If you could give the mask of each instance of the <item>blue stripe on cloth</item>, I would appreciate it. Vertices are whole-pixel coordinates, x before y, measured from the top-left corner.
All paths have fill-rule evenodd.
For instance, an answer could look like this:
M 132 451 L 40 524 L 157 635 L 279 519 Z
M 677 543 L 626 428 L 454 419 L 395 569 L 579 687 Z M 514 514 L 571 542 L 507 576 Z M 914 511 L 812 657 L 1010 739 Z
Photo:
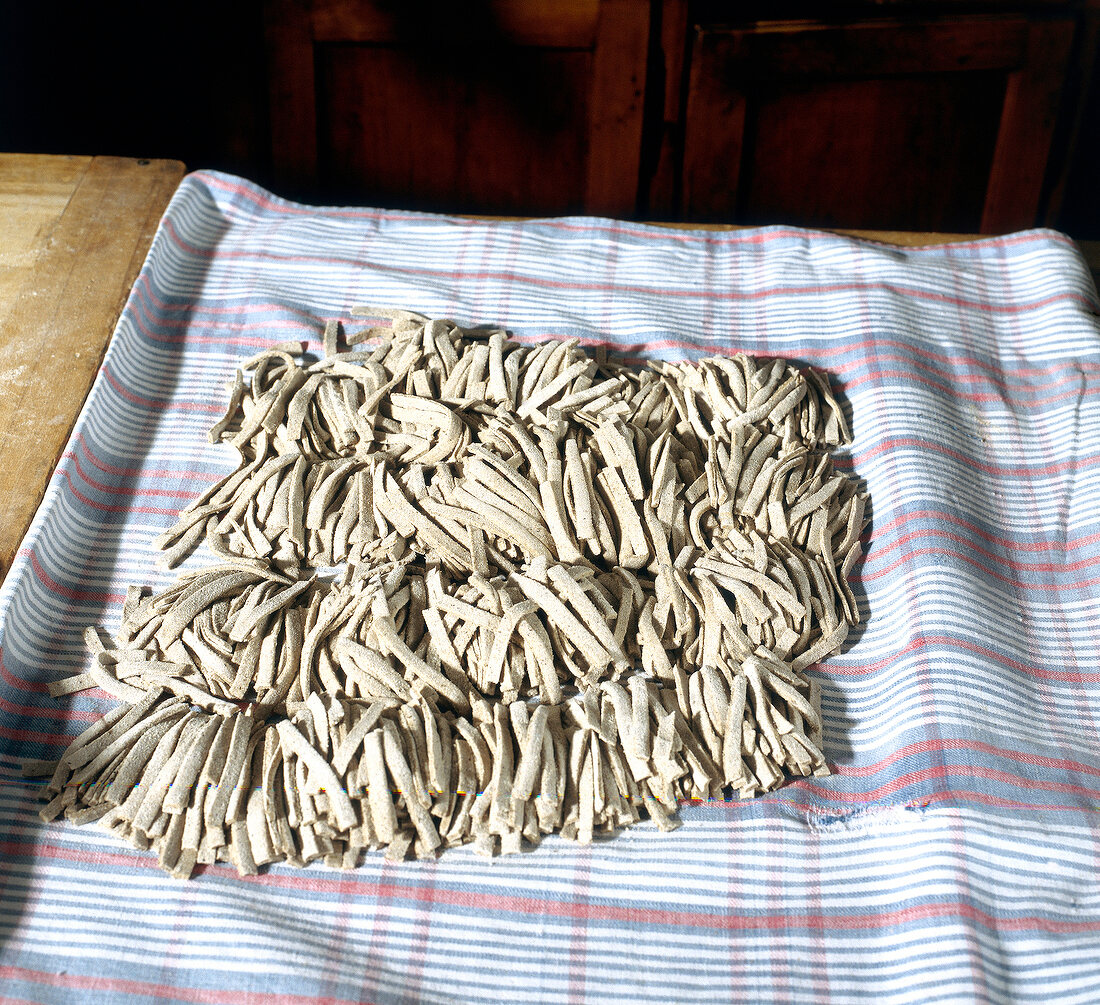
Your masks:
M 0 594 L 0 852 L 4 858 L 0 982 L 11 1001 L 790 1001 L 1095 1001 L 1100 972 L 1100 307 L 1085 264 L 1065 236 L 1043 230 L 945 247 L 900 249 L 782 226 L 726 233 L 657 228 L 596 218 L 487 223 L 392 210 L 298 207 L 228 175 L 205 172 L 187 177 L 169 207 L 62 460 Z M 89 622 L 115 627 L 128 584 L 167 585 L 150 541 L 188 500 L 233 466 L 231 452 L 205 441 L 238 361 L 272 342 L 298 338 L 319 352 L 324 324 L 359 303 L 404 307 L 470 324 L 506 325 L 522 341 L 569 337 L 631 357 L 694 358 L 717 351 L 775 355 L 824 368 L 845 404 L 855 441 L 835 459 L 871 492 L 872 518 L 853 580 L 864 621 L 841 654 L 810 671 L 821 680 L 830 778 L 802 780 L 750 803 L 687 805 L 681 831 L 662 836 L 647 825 L 586 849 L 552 839 L 530 853 L 490 863 L 460 849 L 433 863 L 387 864 L 374 855 L 354 874 L 278 867 L 245 882 L 223 867 L 206 867 L 186 886 L 162 876 L 152 859 L 93 829 L 39 823 L 36 784 L 16 777 L 18 759 L 51 756 L 112 703 L 95 691 L 52 701 L 44 684 L 84 666 L 80 632 Z
M 578 850 L 554 838 L 534 852 L 488 865 L 464 848 L 435 862 L 389 865 L 374 857 L 354 874 L 276 867 L 264 876 L 241 882 L 230 868 L 207 868 L 197 883 L 167 882 L 140 853 L 124 847 L 105 848 L 92 831 L 36 822 L 30 792 L 7 778 L 0 804 L 7 840 L 9 913 L 5 932 L 10 950 L 0 975 L 44 984 L 55 978 L 77 1000 L 83 987 L 109 990 L 120 1000 L 227 1000 L 227 988 L 256 993 L 254 1000 L 482 1001 L 609 1000 L 697 1001 L 823 999 L 839 1001 L 1089 1000 L 1100 970 L 1094 950 L 1098 889 L 1079 880 L 1095 867 L 1096 841 L 1077 827 L 994 819 L 975 811 L 883 808 L 806 819 L 773 806 L 759 806 L 730 827 L 723 807 L 687 807 L 682 831 L 663 836 L 646 824 L 617 840 Z

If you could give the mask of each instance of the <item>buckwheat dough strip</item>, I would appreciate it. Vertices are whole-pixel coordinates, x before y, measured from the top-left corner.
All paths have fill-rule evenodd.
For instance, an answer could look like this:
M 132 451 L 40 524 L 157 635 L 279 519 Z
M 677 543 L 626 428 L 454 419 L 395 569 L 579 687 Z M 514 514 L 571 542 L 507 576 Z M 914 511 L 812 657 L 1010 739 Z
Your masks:
M 238 617 L 228 635 L 229 639 L 234 642 L 244 642 L 251 636 L 254 630 L 260 626 L 272 615 L 288 606 L 298 597 L 313 585 L 314 577 L 299 581 L 272 596 L 249 611 L 247 617 Z
M 138 702 L 132 705 L 126 704 L 118 706 L 78 736 L 63 754 L 58 763 L 58 781 L 51 781 L 47 789 L 59 791 L 69 773 L 87 763 L 133 726 L 161 698 L 161 692 L 142 693 Z M 60 776 L 64 769 L 64 777 Z
M 150 769 L 161 743 L 167 735 L 175 729 L 180 728 L 194 713 L 189 713 L 186 704 L 179 703 L 171 715 L 162 717 L 158 721 L 142 724 L 140 735 L 135 739 L 102 794 L 103 801 L 113 807 L 119 807 L 132 793 L 140 777 Z
M 428 793 L 435 798 L 432 810 L 441 809 L 441 797 L 446 797 L 443 801 L 442 806 L 454 795 L 449 792 L 449 784 L 451 776 L 451 743 L 450 730 L 444 717 L 421 695 L 419 702 L 419 711 L 422 722 L 426 745 L 428 777 Z
M 475 482 L 467 486 L 463 485 L 456 488 L 456 502 L 464 505 L 462 512 L 465 522 L 473 524 L 488 533 L 513 540 L 533 558 L 540 555 L 551 557 L 555 540 L 543 521 L 541 508 L 532 512 L 524 512 L 513 508 L 511 503 L 500 497 L 495 497 L 482 486 Z
M 588 375 L 594 368 L 594 362 L 586 357 L 567 366 L 552 379 L 524 399 L 517 411 L 519 418 L 524 419 L 536 412 L 578 378 L 584 375 Z
M 513 405 L 517 407 L 529 398 L 536 388 L 538 381 L 550 358 L 556 352 L 561 353 L 565 342 L 559 342 L 547 341 L 529 353 L 521 368 L 523 378 L 518 391 L 513 401 Z
M 378 653 L 349 639 L 339 639 L 335 647 L 343 668 L 353 672 L 348 675 L 363 674 L 382 685 L 383 693 L 376 696 L 381 698 L 386 690 L 400 701 L 408 701 L 412 699 L 412 692 L 408 683 L 397 669 L 393 667 Z M 374 686 L 367 681 L 369 691 L 375 691 Z M 351 664 L 350 669 L 343 661 L 345 660 Z
M 375 701 L 370 705 L 346 734 L 338 747 L 334 752 L 332 761 L 333 769 L 339 774 L 344 775 L 348 773 L 351 761 L 359 748 L 363 745 L 368 734 L 375 728 L 388 704 L 383 701 Z
M 150 832 L 156 820 L 163 812 L 163 803 L 185 757 L 207 727 L 209 720 L 207 716 L 197 715 L 181 721 L 183 725 L 173 748 L 163 758 L 157 767 L 157 757 L 151 761 L 135 791 L 135 800 L 131 808 L 130 822 L 133 829 L 143 833 L 148 837 L 154 836 Z M 165 739 L 172 735 L 170 730 Z
M 530 506 L 539 507 L 541 500 L 537 488 L 531 481 L 524 477 L 504 458 L 480 443 L 470 443 L 467 453 L 481 461 L 526 498 Z M 525 505 L 521 499 L 517 499 L 510 494 L 505 494 L 507 498 L 522 509 Z M 496 490 L 498 486 L 494 481 L 485 481 L 486 487 Z
M 122 643 L 172 650 L 108 664 L 129 682 L 162 672 L 155 664 L 195 657 L 204 673 L 172 669 L 184 684 L 242 697 L 254 683 L 269 715 L 289 696 L 307 701 L 293 715 L 310 737 L 326 714 L 314 687 L 339 688 L 334 632 L 396 652 L 405 676 L 377 657 L 419 710 L 390 697 L 417 801 L 437 815 L 447 843 L 473 839 L 480 851 L 508 851 L 556 826 L 583 838 L 633 821 L 638 798 L 660 816 L 679 796 L 706 797 L 724 780 L 749 792 L 825 764 L 810 733 L 821 728 L 798 671 L 761 654 L 756 715 L 744 699 L 735 724 L 740 662 L 758 645 L 813 658 L 841 637 L 837 629 L 858 613 L 842 579 L 855 559 L 863 509 L 833 476 L 827 456 L 808 463 L 784 444 L 830 423 L 805 381 L 785 364 L 714 360 L 703 366 L 661 364 L 638 376 L 559 342 L 531 351 L 492 333 L 470 336 L 447 324 L 401 316 L 379 350 L 326 361 L 328 376 L 302 395 L 313 375 L 273 353 L 257 363 L 249 396 L 241 395 L 242 429 L 260 422 L 253 448 L 301 451 L 272 477 L 247 476 L 234 483 L 254 495 L 219 494 L 215 547 L 265 553 L 296 576 L 299 561 L 338 560 L 349 544 L 366 563 L 444 549 L 448 586 L 428 600 L 413 600 L 418 579 L 386 578 L 386 612 L 321 603 L 321 591 L 299 609 L 297 592 L 263 584 L 200 604 L 174 637 L 170 611 L 201 596 L 229 570 L 190 580 L 156 602 L 155 621 L 128 604 Z M 190 853 L 211 856 L 221 840 L 238 841 L 244 868 L 275 856 L 346 858 L 316 822 L 329 801 L 304 790 L 306 764 L 293 756 L 284 765 L 277 740 L 259 758 L 268 780 L 281 779 L 261 835 L 234 818 L 227 838 L 197 833 L 193 806 L 174 822 L 160 809 L 151 832 L 165 862 L 186 872 Z M 585 690 L 583 721 L 592 734 L 574 744 L 572 789 L 568 787 L 551 714 L 538 752 L 521 694 L 561 703 L 558 674 L 573 674 L 587 688 L 610 663 L 629 687 L 608 680 L 603 705 Z M 492 727 L 480 772 L 483 795 L 459 803 L 453 789 L 475 749 L 455 719 L 456 734 L 419 696 L 427 686 L 453 704 L 473 685 L 499 688 L 510 708 L 506 751 L 499 714 L 476 697 L 475 721 Z M 572 564 L 572 537 L 603 571 L 586 571 L 587 558 L 567 571 L 534 547 L 516 548 L 515 528 L 477 520 L 489 508 L 510 518 Z M 373 446 L 390 452 L 390 471 L 369 465 L 351 479 L 327 459 L 366 432 Z M 407 451 L 431 451 L 445 443 L 444 427 L 476 437 L 429 481 Z M 500 588 L 485 581 L 498 570 L 540 583 L 575 623 L 557 619 L 505 577 Z M 309 640 L 297 662 L 274 647 L 303 615 Z M 532 775 L 561 787 L 555 804 L 524 798 Z M 418 400 L 437 391 L 462 400 L 464 428 L 456 430 L 453 410 Z M 782 505 L 805 506 L 816 496 L 827 509 L 795 524 Z M 316 756 L 335 758 L 337 739 L 318 726 Z M 644 670 L 676 688 L 646 684 L 625 662 L 640 657 Z M 214 774 L 224 740 L 222 725 L 202 771 Z M 630 525 L 638 524 L 633 542 L 615 541 L 612 524 Z M 409 838 L 390 827 L 391 854 L 403 856 Z M 509 755 L 518 758 L 511 796 L 503 800 Z M 746 543 L 742 554 L 717 541 L 719 529 Z M 569 427 L 560 406 L 574 395 L 575 425 Z M 664 779 L 650 785 L 638 752 Z M 297 448 L 287 434 L 292 410 L 299 424 Z M 788 552 L 756 533 L 789 537 Z M 427 512 L 443 533 L 420 533 Z M 693 735 L 679 713 L 692 714 L 700 733 Z M 457 690 L 448 697 L 433 686 L 444 679 Z M 292 661 L 306 664 L 310 677 L 295 675 Z M 242 799 L 230 796 L 229 814 L 240 813 Z M 732 608 L 723 600 L 722 585 L 737 597 Z M 203 530 L 213 511 L 189 525 Z
M 537 604 L 527 601 L 512 604 L 498 620 L 494 629 L 494 639 L 492 647 L 485 660 L 485 681 L 491 685 L 499 685 L 502 679 L 505 662 L 509 647 L 513 644 L 513 638 L 519 629 L 520 622 L 539 609 Z
M 168 673 L 157 671 L 147 671 L 146 678 L 150 683 L 181 697 L 211 713 L 230 714 L 236 707 L 235 703 L 214 696 L 202 688 Z
M 546 575 L 554 586 L 558 595 L 569 603 L 592 635 L 603 649 L 617 662 L 627 662 L 625 653 L 601 612 L 564 565 L 554 565 L 547 569 Z
M 230 739 L 223 766 L 216 783 L 216 790 L 213 798 L 207 801 L 204 807 L 204 823 L 209 828 L 220 827 L 229 819 L 229 809 L 235 789 L 240 781 L 246 764 L 250 739 L 254 720 L 250 712 L 238 712 L 230 718 L 231 726 Z
M 138 705 L 111 730 L 90 747 L 96 747 L 95 756 L 80 764 L 89 753 L 89 747 L 84 748 L 81 755 L 68 764 L 74 771 L 67 784 L 71 786 L 79 786 L 100 774 L 121 754 L 125 754 L 141 737 L 145 730 L 156 727 L 160 723 L 178 718 L 186 709 L 178 703 L 170 701 L 154 709 L 155 701 Z M 119 726 L 128 721 L 132 723 L 122 734 L 117 732 Z M 109 744 L 101 742 L 111 736 Z
M 161 807 L 162 811 L 176 814 L 184 812 L 187 808 L 192 789 L 206 760 L 215 737 L 223 723 L 222 717 L 209 716 L 198 736 L 181 761 L 175 777 Z
M 403 641 L 397 631 L 384 598 L 379 596 L 375 598 L 372 610 L 373 616 L 372 629 L 384 649 L 392 654 L 407 670 L 449 701 L 456 710 L 461 711 L 469 706 L 467 697 L 455 684 L 439 671 L 433 669 L 412 651 Z
M 490 833 L 503 836 L 510 830 L 509 821 L 512 796 L 513 764 L 513 738 L 507 710 L 503 704 L 499 703 L 493 707 L 493 723 L 495 739 L 492 776 L 487 791 L 491 793 L 489 810 L 488 827 Z
M 468 488 L 472 481 L 480 486 L 484 492 L 491 493 L 495 505 L 506 504 L 510 507 L 506 512 L 524 514 L 530 512 L 532 505 L 541 505 L 541 497 L 536 493 L 532 493 L 529 484 L 526 491 L 519 488 L 496 469 L 481 459 L 466 460 L 463 472 L 463 485 Z M 518 481 L 519 476 L 512 472 Z
M 416 784 L 403 751 L 399 733 L 395 724 L 386 719 L 382 721 L 382 740 L 386 767 L 393 779 L 396 787 L 403 797 L 406 810 L 419 838 L 430 851 L 440 846 L 441 841 L 434 823 L 428 811 L 420 801 Z
M 275 725 L 282 746 L 305 763 L 311 776 L 315 776 L 313 784 L 326 793 L 330 809 L 339 827 L 346 830 L 356 825 L 358 821 L 355 811 L 336 773 L 326 759 L 314 749 L 289 720 L 282 720 Z
M 519 587 L 529 599 L 536 603 L 551 621 L 560 627 L 576 645 L 589 654 L 589 664 L 613 662 L 622 653 L 619 649 L 608 651 L 599 640 L 565 605 L 549 588 L 524 575 L 515 572 L 508 579 Z
M 56 681 L 48 682 L 47 689 L 51 697 L 58 697 L 82 691 L 97 686 L 97 681 L 91 673 L 83 672 Z

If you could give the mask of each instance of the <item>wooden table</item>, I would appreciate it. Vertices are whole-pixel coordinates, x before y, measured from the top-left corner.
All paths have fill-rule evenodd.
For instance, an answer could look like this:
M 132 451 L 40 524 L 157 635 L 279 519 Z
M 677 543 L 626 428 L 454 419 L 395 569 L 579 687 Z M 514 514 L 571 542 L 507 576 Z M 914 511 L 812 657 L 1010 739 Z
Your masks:
M 186 170 L 181 162 L 122 158 L 0 154 L 0 383 L 0 579 L 1 583 L 37 508 L 101 362 L 109 340 L 165 208 Z M 898 232 L 842 231 L 848 234 L 903 246 L 942 243 L 978 236 Z M 1100 241 L 1081 245 L 1095 275 L 1100 274 Z
M 4 577 L 33 516 L 101 362 L 111 334 L 146 255 L 162 213 L 184 174 L 184 165 L 177 161 L 119 158 L 0 154 L 0 423 L 0 582 Z

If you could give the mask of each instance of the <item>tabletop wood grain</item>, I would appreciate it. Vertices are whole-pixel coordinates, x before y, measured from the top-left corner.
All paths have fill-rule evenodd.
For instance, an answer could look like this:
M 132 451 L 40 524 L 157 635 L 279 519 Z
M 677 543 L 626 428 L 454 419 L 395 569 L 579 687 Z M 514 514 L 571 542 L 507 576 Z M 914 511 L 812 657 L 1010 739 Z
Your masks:
M 159 220 L 185 169 L 181 162 L 124 158 L 0 154 L 0 489 L 0 576 L 2 580 L 31 521 L 96 374 L 112 332 L 149 247 Z

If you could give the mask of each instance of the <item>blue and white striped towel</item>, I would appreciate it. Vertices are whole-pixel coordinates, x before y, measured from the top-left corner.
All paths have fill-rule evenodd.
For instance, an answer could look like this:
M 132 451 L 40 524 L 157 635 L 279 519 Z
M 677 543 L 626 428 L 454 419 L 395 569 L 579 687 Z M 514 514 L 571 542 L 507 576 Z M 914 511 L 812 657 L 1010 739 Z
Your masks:
M 11 1002 L 350 1002 L 1057 1001 L 1100 999 L 1100 306 L 1085 264 L 1064 236 L 1041 230 L 959 245 L 904 250 L 781 226 L 729 233 L 661 229 L 594 218 L 492 223 L 401 212 L 295 206 L 231 176 L 200 172 L 187 177 L 170 206 L 46 498 L 0 594 L 0 992 Z M 320 338 L 324 323 L 358 303 L 403 307 L 466 324 L 502 324 L 523 341 L 572 336 L 634 356 L 676 358 L 739 350 L 811 363 L 828 371 L 849 408 L 855 443 L 835 461 L 866 483 L 874 517 L 854 576 L 864 621 L 841 655 L 812 670 L 822 682 L 830 778 L 799 781 L 755 801 L 690 805 L 672 836 L 646 825 L 588 848 L 549 838 L 536 851 L 489 862 L 462 848 L 431 862 L 388 863 L 373 855 L 357 873 L 278 867 L 247 881 L 225 866 L 202 867 L 187 885 L 163 876 L 153 860 L 94 829 L 37 821 L 37 784 L 19 778 L 19 761 L 52 755 L 112 703 L 97 690 L 53 701 L 44 684 L 82 664 L 81 627 L 117 624 L 128 583 L 164 587 L 175 575 L 156 568 L 151 540 L 193 496 L 234 465 L 228 449 L 205 442 L 237 361 L 276 340 Z

